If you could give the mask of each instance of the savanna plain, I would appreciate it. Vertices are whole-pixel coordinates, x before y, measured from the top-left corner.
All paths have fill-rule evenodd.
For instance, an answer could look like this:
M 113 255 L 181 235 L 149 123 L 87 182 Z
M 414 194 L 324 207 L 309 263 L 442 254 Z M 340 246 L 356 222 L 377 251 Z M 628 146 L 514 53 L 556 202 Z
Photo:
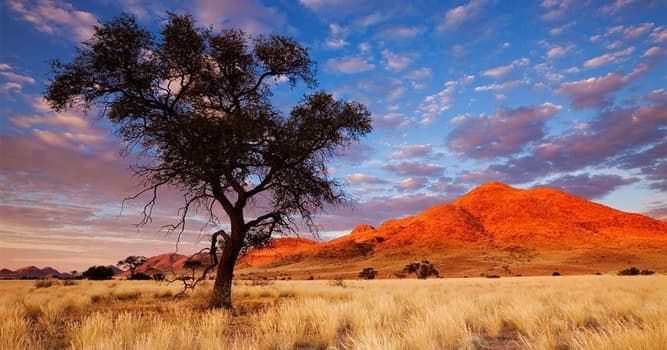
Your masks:
M 667 276 L 601 276 L 519 277 L 494 279 L 474 278 L 417 280 L 291 281 L 236 281 L 233 291 L 234 311 L 208 309 L 207 303 L 212 284 L 205 284 L 179 298 L 173 298 L 181 289 L 179 285 L 142 281 L 57 281 L 53 284 L 33 281 L 0 281 L 0 347 L 6 349 L 373 349 L 667 349 Z

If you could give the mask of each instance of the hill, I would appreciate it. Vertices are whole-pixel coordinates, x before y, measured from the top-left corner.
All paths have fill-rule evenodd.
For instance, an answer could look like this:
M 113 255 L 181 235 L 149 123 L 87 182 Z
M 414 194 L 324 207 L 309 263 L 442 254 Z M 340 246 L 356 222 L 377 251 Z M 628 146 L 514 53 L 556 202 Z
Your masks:
M 0 279 L 19 279 L 24 278 L 33 279 L 50 278 L 54 277 L 61 278 L 70 278 L 73 276 L 68 273 L 62 273 L 50 267 L 46 267 L 41 269 L 35 266 L 25 266 L 27 267 L 20 268 L 14 271 L 8 269 L 4 269 L 0 270 Z
M 298 278 L 306 276 L 327 277 L 334 275 L 353 277 L 364 267 L 372 266 L 380 272 L 379 277 L 393 277 L 405 264 L 425 258 L 434 262 L 445 276 L 476 276 L 480 274 L 550 274 L 554 271 L 569 273 L 613 272 L 631 265 L 667 272 L 667 223 L 636 214 L 619 211 L 554 189 L 540 188 L 526 190 L 516 189 L 501 183 L 487 183 L 475 189 L 453 202 L 434 206 L 415 216 L 388 220 L 376 228 L 364 224 L 357 227 L 349 234 L 330 241 L 319 243 L 306 240 L 276 239 L 274 248 L 252 251 L 239 262 L 239 272 L 248 275 L 281 274 Z

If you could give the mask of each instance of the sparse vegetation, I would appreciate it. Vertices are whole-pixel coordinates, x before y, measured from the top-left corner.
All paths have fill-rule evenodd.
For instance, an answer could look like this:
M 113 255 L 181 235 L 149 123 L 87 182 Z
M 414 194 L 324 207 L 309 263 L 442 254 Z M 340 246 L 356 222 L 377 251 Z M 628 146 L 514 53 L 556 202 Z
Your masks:
M 377 272 L 374 268 L 370 267 L 366 267 L 368 268 L 365 268 L 360 272 L 358 276 L 363 279 L 370 280 L 375 279 Z
M 347 288 L 333 288 L 323 281 L 277 281 L 269 286 L 254 286 L 249 282 L 239 281 L 234 290 L 239 312 L 206 309 L 212 286 L 203 287 L 181 299 L 172 300 L 179 287 L 145 281 L 82 281 L 78 285 L 65 288 L 57 285 L 44 289 L 34 289 L 31 281 L 0 281 L 0 336 L 7 349 L 258 349 L 478 349 L 511 349 L 646 350 L 667 348 L 667 300 L 663 295 L 667 285 L 667 275 L 638 276 L 630 286 L 622 276 L 584 276 L 506 278 L 492 281 L 481 278 L 416 281 L 396 280 L 346 281 Z
M 425 259 L 424 258 L 421 262 L 417 262 L 409 264 L 404 267 L 403 271 L 409 274 L 411 273 L 415 273 L 418 279 L 426 279 L 429 277 L 439 277 L 439 272 L 432 263 Z
M 56 281 L 48 279 L 37 279 L 39 280 L 35 280 L 33 285 L 34 285 L 35 288 L 48 288 L 56 284 Z
M 649 270 L 648 269 L 640 270 L 638 268 L 634 267 L 630 267 L 630 268 L 622 270 L 618 272 L 618 275 L 626 276 L 643 275 L 651 275 L 655 273 L 655 271 Z

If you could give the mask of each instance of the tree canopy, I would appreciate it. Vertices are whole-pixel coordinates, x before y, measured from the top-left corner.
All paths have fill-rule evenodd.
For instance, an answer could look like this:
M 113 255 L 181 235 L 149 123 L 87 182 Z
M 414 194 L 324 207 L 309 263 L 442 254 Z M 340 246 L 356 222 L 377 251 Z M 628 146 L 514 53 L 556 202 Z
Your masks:
M 103 117 L 112 122 L 126 146 L 125 152 L 142 156 L 133 169 L 142 180 L 144 190 L 132 198 L 147 193 L 153 195 L 144 208 L 142 224 L 149 222 L 160 186 L 173 186 L 183 191 L 185 203 L 179 212 L 181 220 L 168 228 L 181 233 L 185 227 L 187 215 L 193 210 L 203 210 L 213 225 L 221 222 L 216 214 L 220 208 L 228 219 L 230 231 L 220 230 L 211 237 L 221 240 L 223 246 L 212 303 L 217 306 L 231 307 L 231 279 L 238 254 L 244 248 L 264 243 L 274 234 L 294 230 L 297 219 L 312 228 L 314 215 L 328 205 L 339 205 L 343 198 L 342 183 L 328 175 L 327 163 L 336 151 L 353 143 L 371 131 L 371 116 L 366 107 L 360 103 L 337 100 L 330 94 L 320 91 L 307 95 L 286 115 L 271 103 L 272 89 L 277 79 L 287 79 L 293 87 L 301 80 L 310 88 L 316 87 L 314 63 L 305 48 L 290 38 L 278 35 L 250 37 L 241 31 L 232 29 L 213 30 L 198 28 L 191 16 L 169 14 L 160 33 L 155 35 L 140 27 L 132 16 L 124 15 L 96 27 L 93 37 L 81 45 L 72 63 L 53 61 L 54 77 L 49 83 L 46 97 L 53 109 L 59 111 L 77 105 L 100 110 Z M 261 193 L 264 213 L 255 204 L 253 214 L 246 209 Z M 211 263 L 218 263 L 216 244 L 211 244 Z

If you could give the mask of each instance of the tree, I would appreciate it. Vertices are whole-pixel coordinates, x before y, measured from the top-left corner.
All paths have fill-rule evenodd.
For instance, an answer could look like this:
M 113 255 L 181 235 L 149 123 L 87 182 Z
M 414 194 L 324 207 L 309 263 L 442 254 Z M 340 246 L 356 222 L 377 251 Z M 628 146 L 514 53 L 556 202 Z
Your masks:
M 189 259 L 184 262 L 183 268 L 190 269 L 192 270 L 192 278 L 195 279 L 196 277 L 196 269 L 202 267 L 203 265 L 202 261 L 193 259 Z
M 143 256 L 129 256 L 122 260 L 118 261 L 117 266 L 129 269 L 130 273 L 129 279 L 134 279 L 138 267 L 146 262 L 147 262 L 147 258 Z
M 90 266 L 86 271 L 82 273 L 82 276 L 90 280 L 107 280 L 113 278 L 113 272 L 112 268 L 104 266 Z
M 404 267 L 403 271 L 407 273 L 415 273 L 418 279 L 425 279 L 430 276 L 434 276 L 439 277 L 439 272 L 432 263 L 425 259 L 420 262 L 416 262 L 408 264 Z
M 124 153 L 140 157 L 133 168 L 145 188 L 130 199 L 146 194 L 150 197 L 144 208 L 141 226 L 149 221 L 161 187 L 169 186 L 181 189 L 185 201 L 179 212 L 180 221 L 165 228 L 170 232 L 183 233 L 190 211 L 203 211 L 212 225 L 220 225 L 219 212 L 228 218 L 228 230 L 218 230 L 211 237 L 210 266 L 218 266 L 211 306 L 232 308 L 231 290 L 234 267 L 241 250 L 267 243 L 272 235 L 293 232 L 303 226 L 315 231 L 313 216 L 326 207 L 344 203 L 342 182 L 329 176 L 326 166 L 330 158 L 371 131 L 371 115 L 363 104 L 338 100 L 321 90 L 307 95 L 287 114 L 272 105 L 270 99 L 276 80 L 285 79 L 294 87 L 301 80 L 310 88 L 316 87 L 314 63 L 309 57 L 308 50 L 289 38 L 277 35 L 250 37 L 238 30 L 226 29 L 219 31 L 197 28 L 191 16 L 169 14 L 157 37 L 141 27 L 132 16 L 124 15 L 96 27 L 92 38 L 81 44 L 72 63 L 52 62 L 54 78 L 48 84 L 46 98 L 54 110 L 60 111 L 79 104 L 87 109 L 98 106 L 101 116 L 112 122 L 126 146 Z

